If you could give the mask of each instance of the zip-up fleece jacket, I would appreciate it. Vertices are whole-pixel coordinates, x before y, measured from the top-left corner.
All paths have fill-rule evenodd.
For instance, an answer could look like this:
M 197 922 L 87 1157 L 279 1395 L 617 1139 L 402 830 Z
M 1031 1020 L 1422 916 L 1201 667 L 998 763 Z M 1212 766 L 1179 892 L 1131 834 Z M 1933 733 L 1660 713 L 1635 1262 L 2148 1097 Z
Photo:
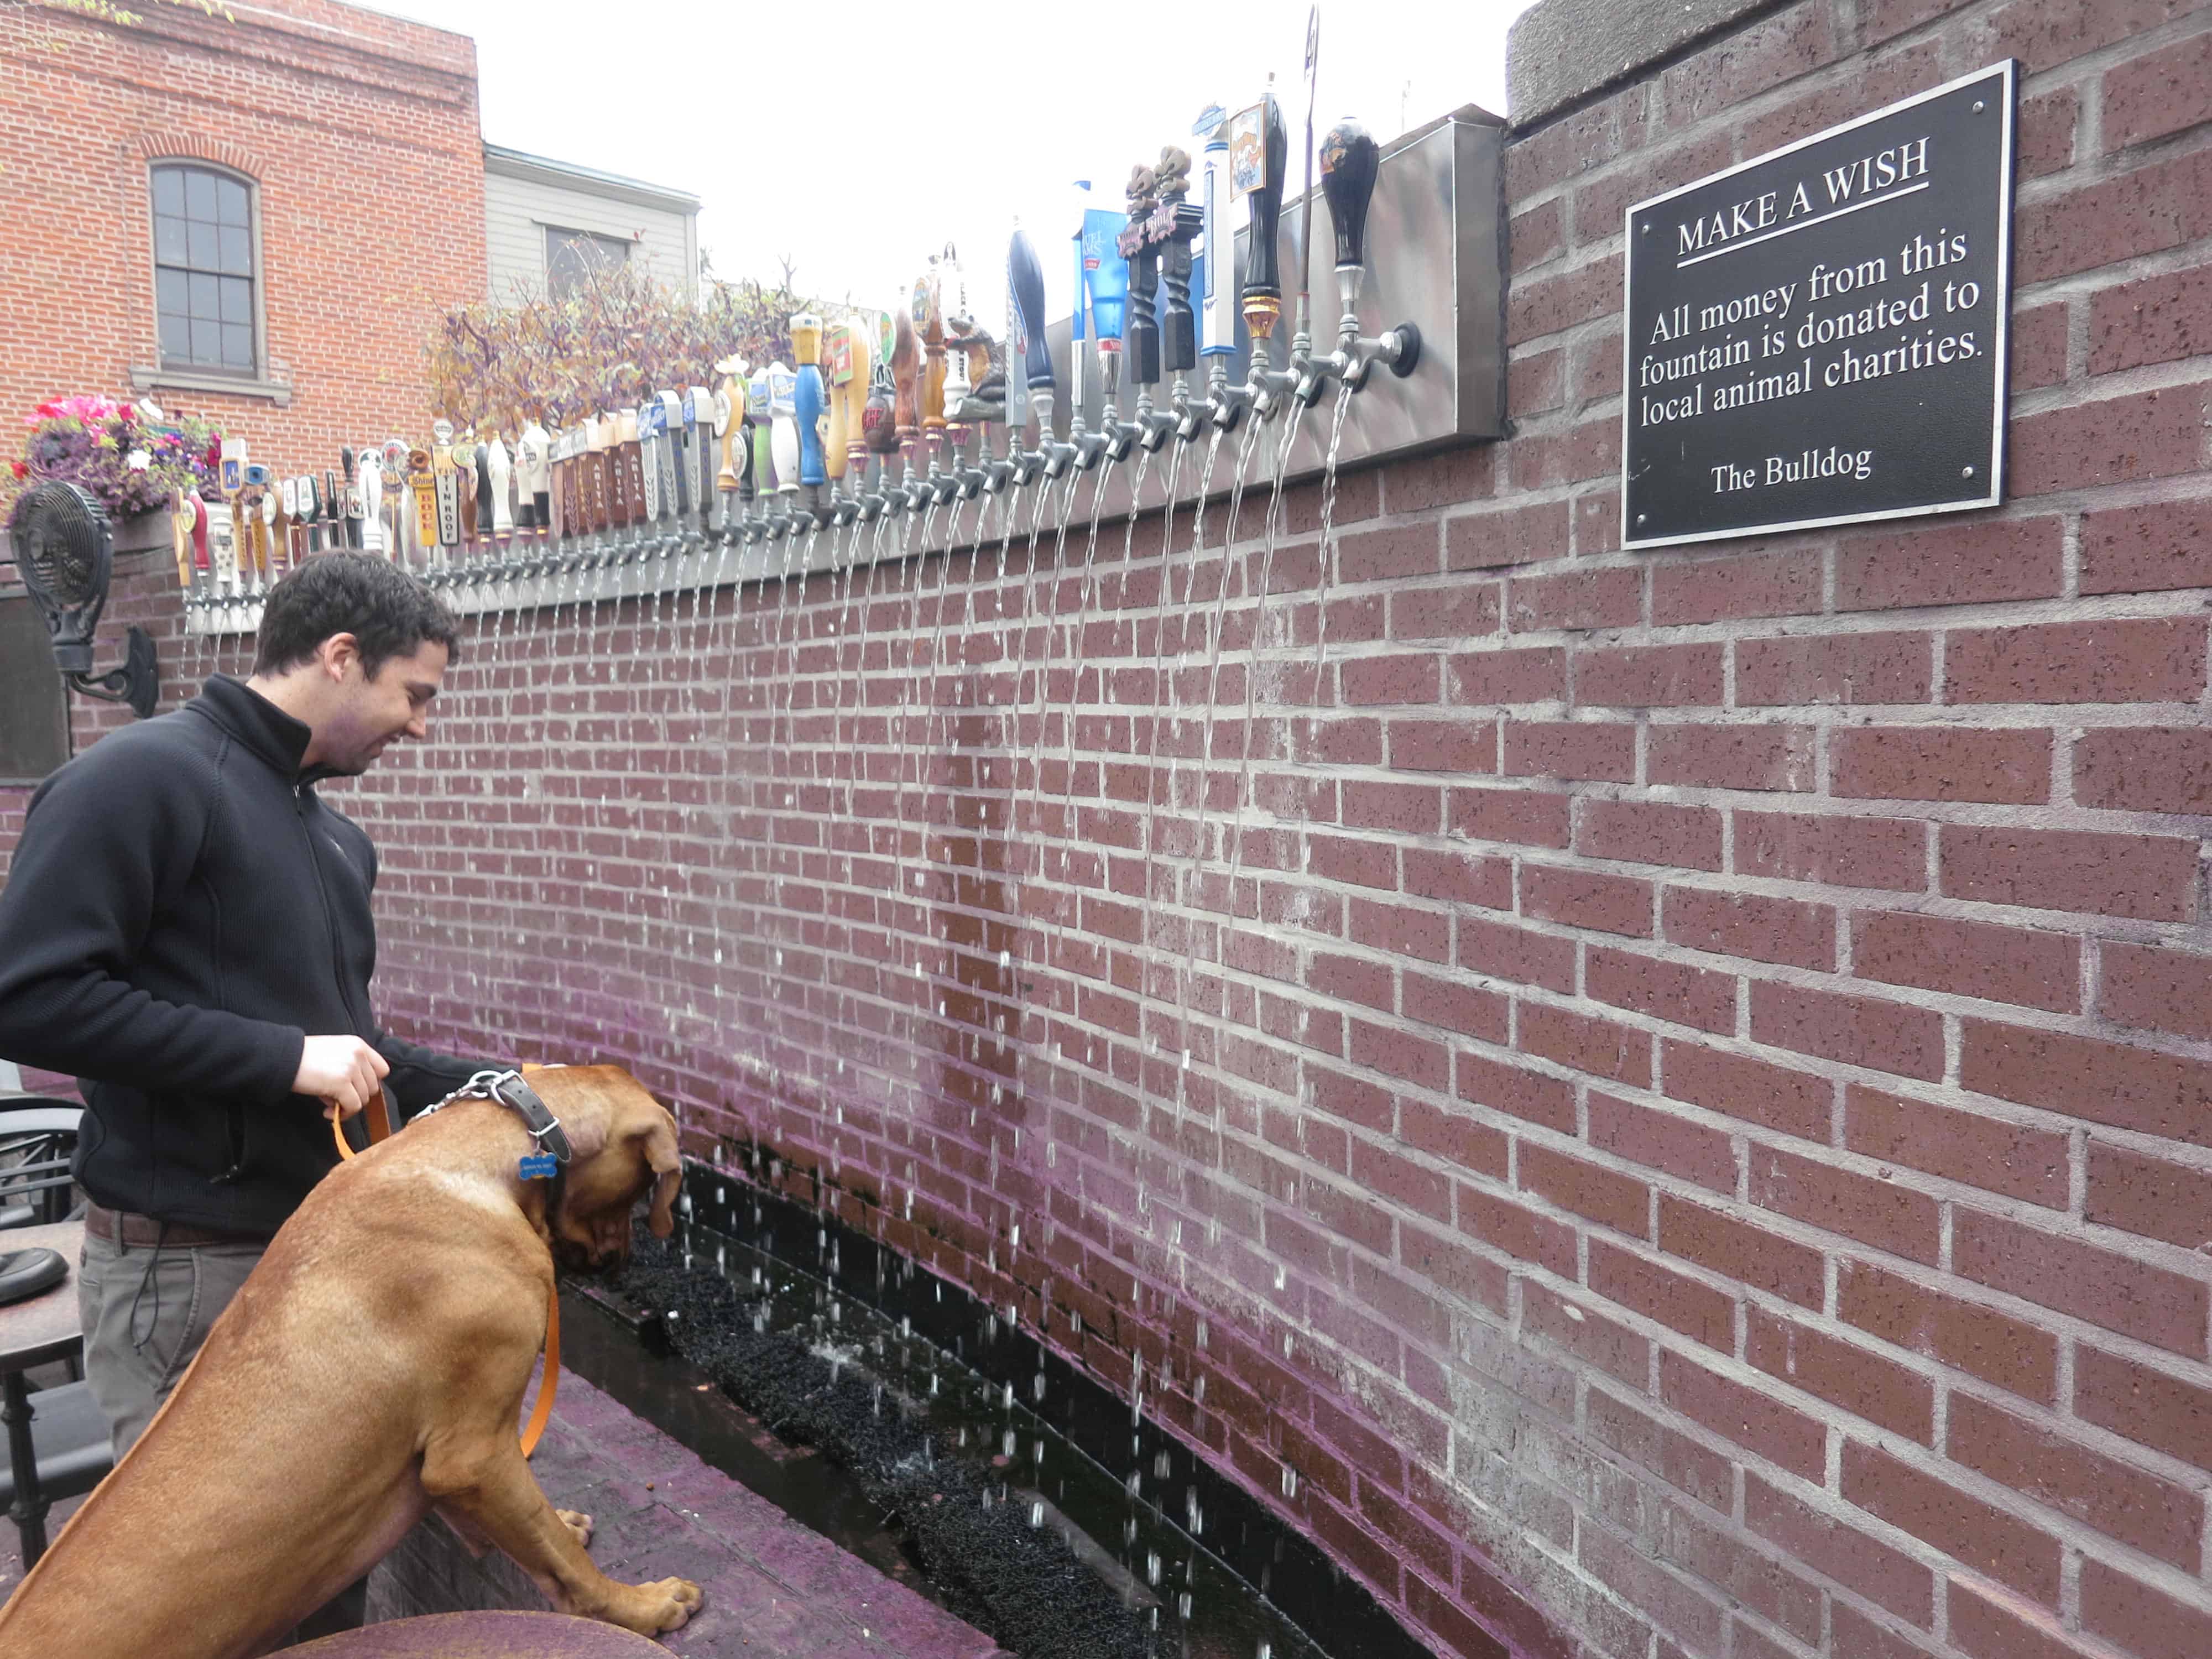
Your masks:
M 316 795 L 317 774 L 301 772 L 311 730 L 237 679 L 217 675 L 182 709 L 113 732 L 49 776 L 33 797 L 0 902 L 0 1057 L 78 1076 L 88 1109 L 73 1164 L 77 1182 L 101 1206 L 199 1226 L 272 1236 L 337 1158 L 320 1102 L 290 1092 L 307 1035 L 356 1035 L 376 1048 L 392 1067 L 386 1082 L 407 1115 L 463 1084 L 477 1066 L 380 1032 L 368 998 L 376 952 L 370 899 L 379 866 L 368 834 Z

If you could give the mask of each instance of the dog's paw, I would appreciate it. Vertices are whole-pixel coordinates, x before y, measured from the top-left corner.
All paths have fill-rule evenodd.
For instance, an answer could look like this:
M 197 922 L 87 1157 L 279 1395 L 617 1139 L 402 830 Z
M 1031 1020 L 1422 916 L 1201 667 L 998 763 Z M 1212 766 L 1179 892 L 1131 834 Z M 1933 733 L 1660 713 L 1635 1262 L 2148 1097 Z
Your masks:
M 680 1628 L 703 1603 L 702 1593 L 696 1583 L 679 1578 L 673 1577 L 630 1587 L 635 1594 L 634 1616 L 621 1618 L 618 1622 L 643 1635 L 656 1636 Z
M 556 1516 L 575 1537 L 580 1546 L 588 1547 L 592 1537 L 593 1522 L 592 1516 L 568 1510 L 556 1510 Z

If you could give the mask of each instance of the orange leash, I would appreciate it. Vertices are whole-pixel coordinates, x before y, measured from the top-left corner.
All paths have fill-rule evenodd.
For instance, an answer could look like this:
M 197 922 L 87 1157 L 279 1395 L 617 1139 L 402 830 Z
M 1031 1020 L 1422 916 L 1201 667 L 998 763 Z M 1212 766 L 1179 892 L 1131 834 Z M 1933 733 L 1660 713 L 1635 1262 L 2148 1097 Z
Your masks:
M 520 1449 L 526 1459 L 533 1454 L 550 1420 L 554 1407 L 559 1372 L 559 1328 L 557 1284 L 549 1297 L 544 1348 L 544 1365 L 537 1400 L 520 1436 Z M 364 1109 L 371 1146 L 387 1139 L 392 1131 L 389 1092 L 380 1090 Z M 342 1162 L 357 1157 L 344 1134 L 342 1120 L 335 1115 L 331 1118 L 334 1140 Z

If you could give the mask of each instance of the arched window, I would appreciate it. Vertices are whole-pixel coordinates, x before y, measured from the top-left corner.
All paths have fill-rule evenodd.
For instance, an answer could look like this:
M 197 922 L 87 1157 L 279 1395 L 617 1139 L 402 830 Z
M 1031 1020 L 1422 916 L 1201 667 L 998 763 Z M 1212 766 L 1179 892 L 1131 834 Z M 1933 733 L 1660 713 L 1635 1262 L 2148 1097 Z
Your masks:
M 162 162 L 150 168 L 155 284 L 161 365 L 165 369 L 257 377 L 261 372 L 259 241 L 254 183 L 242 175 L 204 162 Z

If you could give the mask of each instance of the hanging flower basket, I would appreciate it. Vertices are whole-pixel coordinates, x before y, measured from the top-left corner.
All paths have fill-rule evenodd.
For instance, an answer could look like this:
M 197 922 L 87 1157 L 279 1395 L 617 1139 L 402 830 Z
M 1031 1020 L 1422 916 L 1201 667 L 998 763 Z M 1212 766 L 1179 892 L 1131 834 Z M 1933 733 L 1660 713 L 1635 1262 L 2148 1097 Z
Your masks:
M 102 504 L 114 528 L 116 552 L 137 551 L 169 544 L 168 517 L 173 492 L 179 489 L 216 489 L 222 439 L 206 422 L 189 417 L 172 421 L 149 401 L 129 405 L 98 395 L 50 399 L 27 417 L 24 449 L 0 483 L 0 494 L 11 520 L 15 499 L 31 483 L 50 478 L 78 484 Z

